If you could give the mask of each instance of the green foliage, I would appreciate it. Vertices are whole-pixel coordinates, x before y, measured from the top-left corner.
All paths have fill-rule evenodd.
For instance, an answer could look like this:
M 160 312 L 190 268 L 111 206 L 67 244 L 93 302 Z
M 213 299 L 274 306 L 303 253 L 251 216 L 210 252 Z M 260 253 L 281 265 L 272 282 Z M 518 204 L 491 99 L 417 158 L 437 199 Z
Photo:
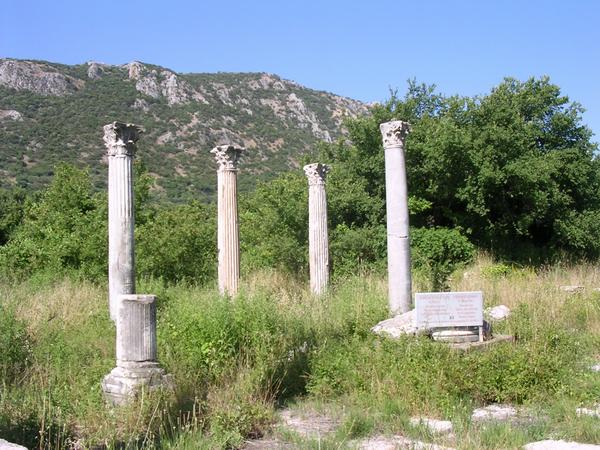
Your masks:
M 437 291 L 447 289 L 447 279 L 460 265 L 464 265 L 472 261 L 475 251 L 474 245 L 456 229 L 436 228 L 413 228 L 410 235 L 413 265 L 417 268 L 425 268 L 429 275 L 432 290 Z
M 8 190 L 0 189 L 0 245 L 4 245 L 9 239 L 12 233 L 20 224 L 23 218 L 26 199 L 27 198 L 24 190 L 18 189 Z
M 216 211 L 211 207 L 197 203 L 186 205 L 161 207 L 151 218 L 137 228 L 136 237 L 137 273 L 141 276 L 147 276 L 161 279 L 168 282 L 185 281 L 202 284 L 214 278 L 217 263 L 216 236 Z
M 294 273 L 305 271 L 307 264 L 308 228 L 308 210 L 307 183 L 305 177 L 295 172 L 282 175 L 273 181 L 258 186 L 255 192 L 242 199 L 240 207 L 240 237 L 243 256 L 242 261 L 245 266 L 251 268 L 279 268 Z
M 5 275 L 16 276 L 26 276 L 38 271 L 45 271 L 59 273 L 78 271 L 92 278 L 100 277 L 104 271 L 107 256 L 105 207 L 103 207 L 98 196 L 93 196 L 88 172 L 67 165 L 59 165 L 52 183 L 36 202 L 30 204 L 25 213 L 22 225 L 12 235 L 10 240 L 0 251 L 0 259 Z

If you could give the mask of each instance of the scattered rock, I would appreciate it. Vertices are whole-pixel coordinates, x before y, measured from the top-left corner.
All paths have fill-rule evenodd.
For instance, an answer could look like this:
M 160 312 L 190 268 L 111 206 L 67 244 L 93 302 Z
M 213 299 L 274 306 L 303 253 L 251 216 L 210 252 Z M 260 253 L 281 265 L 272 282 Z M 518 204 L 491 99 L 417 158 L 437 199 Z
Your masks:
M 370 329 L 371 331 L 380 335 L 387 335 L 391 337 L 397 338 L 403 335 L 415 335 L 419 330 L 415 324 L 415 311 L 414 309 L 389 319 L 383 320 Z
M 391 437 L 378 436 L 351 443 L 353 447 L 362 450 L 395 450 L 400 449 L 423 450 L 456 450 L 452 448 L 410 439 L 402 436 L 393 436 Z
M 430 430 L 431 432 L 436 433 L 451 433 L 453 430 L 453 426 L 451 421 L 440 420 L 423 417 L 414 417 L 410 419 L 411 425 L 416 426 L 423 426 Z
M 562 291 L 570 293 L 579 293 L 583 291 L 584 290 L 584 286 L 578 285 L 564 285 L 559 287 Z
M 523 448 L 525 450 L 595 450 L 600 449 L 600 445 L 588 444 L 584 444 L 573 442 L 569 442 L 561 440 L 544 440 L 525 445 Z
M 600 404 L 596 404 L 595 409 L 589 408 L 577 408 L 576 411 L 577 416 L 590 416 L 600 418 Z
M 292 431 L 309 438 L 315 438 L 335 431 L 342 422 L 338 419 L 334 419 L 324 415 L 319 414 L 295 411 L 288 410 L 280 411 L 280 416 L 282 420 L 282 425 Z
M 22 121 L 23 119 L 22 114 L 15 110 L 0 110 L 0 121 L 5 120 Z
M 503 305 L 499 305 L 494 307 L 486 309 L 485 314 L 492 320 L 500 321 L 508 318 L 511 312 L 507 306 Z
M 27 448 L 23 446 L 17 444 L 11 443 L 3 439 L 0 439 L 0 450 L 27 450 Z
M 493 405 L 489 405 L 482 408 L 475 409 L 472 414 L 471 418 L 473 422 L 494 421 L 502 421 L 513 418 L 517 417 L 517 411 L 514 407 L 510 405 L 495 404 Z

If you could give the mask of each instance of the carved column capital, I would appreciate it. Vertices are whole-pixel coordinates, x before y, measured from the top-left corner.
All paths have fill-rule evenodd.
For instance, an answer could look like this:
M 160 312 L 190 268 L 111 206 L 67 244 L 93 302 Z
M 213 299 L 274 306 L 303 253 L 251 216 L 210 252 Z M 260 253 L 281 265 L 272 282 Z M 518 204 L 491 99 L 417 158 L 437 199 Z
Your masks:
M 218 168 L 219 171 L 232 171 L 237 170 L 237 166 L 242 154 L 245 150 L 244 148 L 238 147 L 231 145 L 221 145 L 214 148 L 210 151 L 214 155 L 219 167 Z
M 330 166 L 325 164 L 317 163 L 312 163 L 304 166 L 304 171 L 308 179 L 309 185 L 314 185 L 325 184 L 326 175 L 330 170 Z
M 133 156 L 135 147 L 135 144 L 143 130 L 142 128 L 133 124 L 128 124 L 120 122 L 114 122 L 104 126 L 104 135 L 103 139 L 107 148 L 107 152 L 108 156 Z
M 380 124 L 380 130 L 382 135 L 384 148 L 391 147 L 404 147 L 404 142 L 406 137 L 410 131 L 410 123 L 403 121 L 391 121 Z

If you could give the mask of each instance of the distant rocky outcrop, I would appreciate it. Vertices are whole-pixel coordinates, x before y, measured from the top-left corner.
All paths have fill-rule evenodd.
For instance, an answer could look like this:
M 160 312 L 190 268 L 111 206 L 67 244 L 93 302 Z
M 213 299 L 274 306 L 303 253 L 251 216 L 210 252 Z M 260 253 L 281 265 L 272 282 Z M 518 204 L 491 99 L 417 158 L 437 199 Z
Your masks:
M 21 61 L 9 59 L 0 59 L 0 84 L 16 90 L 28 90 L 43 95 L 65 95 L 76 91 L 82 88 L 85 84 L 83 81 L 59 72 L 47 64 L 27 61 Z

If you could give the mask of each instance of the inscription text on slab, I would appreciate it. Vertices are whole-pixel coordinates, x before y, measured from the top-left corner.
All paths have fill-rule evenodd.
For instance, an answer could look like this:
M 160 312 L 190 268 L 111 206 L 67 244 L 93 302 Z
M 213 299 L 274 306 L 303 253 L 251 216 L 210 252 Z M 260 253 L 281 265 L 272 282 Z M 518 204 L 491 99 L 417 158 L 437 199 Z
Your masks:
M 483 326 L 483 293 L 480 291 L 473 291 L 469 292 L 451 292 L 415 293 L 416 325 L 418 328 L 425 327 L 445 327 L 468 326 Z

